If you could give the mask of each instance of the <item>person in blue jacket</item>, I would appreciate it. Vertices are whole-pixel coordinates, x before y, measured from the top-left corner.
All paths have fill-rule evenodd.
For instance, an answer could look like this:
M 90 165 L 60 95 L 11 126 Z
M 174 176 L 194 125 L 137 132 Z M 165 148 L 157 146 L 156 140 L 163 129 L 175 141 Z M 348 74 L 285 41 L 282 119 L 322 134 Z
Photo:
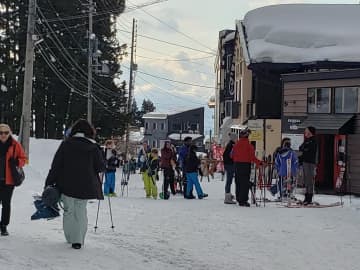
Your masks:
M 183 173 L 183 184 L 184 198 L 188 198 L 191 199 L 195 198 L 191 189 L 190 195 L 188 195 L 186 194 L 187 186 L 187 179 L 185 169 L 185 160 L 188 154 L 190 146 L 192 145 L 192 137 L 189 136 L 184 138 L 184 143 L 180 148 L 178 154 L 178 158 L 179 166 L 181 169 Z
M 298 166 L 298 158 L 295 152 L 291 147 L 291 143 L 290 138 L 284 142 L 283 146 L 279 149 L 275 159 L 275 165 L 279 176 L 278 189 L 281 199 L 284 195 L 284 188 L 288 192 L 292 191 L 287 187 L 292 187 L 293 181 L 297 174 Z M 290 195 L 289 193 L 285 195 Z

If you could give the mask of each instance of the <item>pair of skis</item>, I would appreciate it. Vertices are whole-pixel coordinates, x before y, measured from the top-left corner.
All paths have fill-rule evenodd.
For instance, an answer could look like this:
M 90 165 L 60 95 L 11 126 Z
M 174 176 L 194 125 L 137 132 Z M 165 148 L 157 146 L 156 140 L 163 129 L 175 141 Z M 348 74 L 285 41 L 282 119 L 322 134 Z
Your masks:
M 321 204 L 317 202 L 313 202 L 313 203 L 305 205 L 301 203 L 293 204 L 286 204 L 285 207 L 290 208 L 323 208 L 336 207 L 343 206 L 343 204 L 342 202 L 338 202 L 327 204 Z

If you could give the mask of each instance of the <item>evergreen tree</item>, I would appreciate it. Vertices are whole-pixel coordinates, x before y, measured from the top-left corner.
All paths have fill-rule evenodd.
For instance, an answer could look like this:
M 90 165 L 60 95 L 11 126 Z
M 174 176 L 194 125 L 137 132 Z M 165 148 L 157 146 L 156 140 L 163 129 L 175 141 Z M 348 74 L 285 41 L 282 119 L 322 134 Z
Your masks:
M 148 99 L 144 99 L 143 101 L 141 110 L 143 113 L 144 114 L 151 112 L 153 112 L 157 109 L 156 108 L 152 101 Z

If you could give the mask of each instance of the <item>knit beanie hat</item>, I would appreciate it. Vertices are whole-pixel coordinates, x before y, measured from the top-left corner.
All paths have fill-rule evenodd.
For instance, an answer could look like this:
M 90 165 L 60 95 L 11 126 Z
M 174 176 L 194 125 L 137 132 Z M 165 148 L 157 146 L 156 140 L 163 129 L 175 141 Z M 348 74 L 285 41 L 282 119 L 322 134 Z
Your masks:
M 316 135 L 316 128 L 312 126 L 310 126 L 306 128 L 313 134 L 311 135 Z
M 237 134 L 232 132 L 232 133 L 227 134 L 229 135 L 229 139 L 232 141 L 236 141 L 238 139 L 238 135 Z

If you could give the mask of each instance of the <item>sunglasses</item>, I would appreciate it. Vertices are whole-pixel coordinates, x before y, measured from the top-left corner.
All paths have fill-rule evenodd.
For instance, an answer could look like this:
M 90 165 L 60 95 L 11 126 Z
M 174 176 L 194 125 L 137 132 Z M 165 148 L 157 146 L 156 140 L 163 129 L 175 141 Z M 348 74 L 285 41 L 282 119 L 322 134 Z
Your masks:
M 0 131 L 0 135 L 9 135 L 10 132 L 8 131 Z

